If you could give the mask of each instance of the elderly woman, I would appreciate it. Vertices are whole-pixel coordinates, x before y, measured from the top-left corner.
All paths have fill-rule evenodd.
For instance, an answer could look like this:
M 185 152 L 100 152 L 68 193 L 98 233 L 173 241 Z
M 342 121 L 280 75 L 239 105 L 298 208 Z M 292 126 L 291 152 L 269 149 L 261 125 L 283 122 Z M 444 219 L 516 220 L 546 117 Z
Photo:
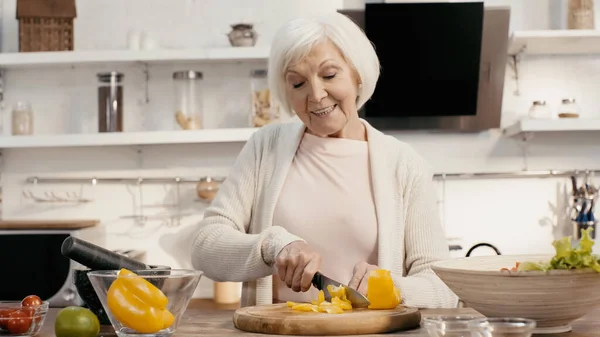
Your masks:
M 449 257 L 447 244 L 438 217 L 435 188 L 431 182 L 432 176 L 429 166 L 410 146 L 375 129 L 359 117 L 357 111 L 373 94 L 379 74 L 379 60 L 372 45 L 360 28 L 344 15 L 333 13 L 314 19 L 296 19 L 282 26 L 273 39 L 268 72 L 271 92 L 286 111 L 294 112 L 301 121 L 265 126 L 255 133 L 244 146 L 231 171 L 200 223 L 192 248 L 192 265 L 214 281 L 243 281 L 242 306 L 288 301 L 309 301 L 317 298 L 317 290 L 310 284 L 317 270 L 366 294 L 369 271 L 382 268 L 390 270 L 395 284 L 400 290 L 405 305 L 431 308 L 457 306 L 457 298 L 430 269 L 432 263 Z

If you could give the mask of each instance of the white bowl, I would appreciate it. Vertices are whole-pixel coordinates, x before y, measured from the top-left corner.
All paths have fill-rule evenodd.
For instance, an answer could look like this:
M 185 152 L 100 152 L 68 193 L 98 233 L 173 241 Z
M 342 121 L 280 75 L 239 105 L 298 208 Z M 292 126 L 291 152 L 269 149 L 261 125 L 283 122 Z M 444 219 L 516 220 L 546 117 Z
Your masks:
M 445 284 L 468 306 L 488 317 L 516 317 L 533 319 L 538 323 L 534 333 L 554 333 L 567 332 L 571 330 L 570 322 L 582 317 L 600 305 L 600 273 L 590 269 L 538 271 L 501 271 L 501 267 L 511 269 L 517 262 L 532 261 L 549 261 L 553 255 L 497 255 L 493 256 L 472 257 L 446 260 L 435 263 L 432 268 Z

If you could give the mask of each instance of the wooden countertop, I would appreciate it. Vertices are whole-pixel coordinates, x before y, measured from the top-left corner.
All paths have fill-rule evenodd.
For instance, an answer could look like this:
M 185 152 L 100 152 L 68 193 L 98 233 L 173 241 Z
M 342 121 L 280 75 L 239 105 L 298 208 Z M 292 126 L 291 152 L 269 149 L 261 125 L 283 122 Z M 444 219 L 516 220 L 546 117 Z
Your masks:
M 247 333 L 236 329 L 233 325 L 232 316 L 234 311 L 239 305 L 218 305 L 209 300 L 198 299 L 191 302 L 186 312 L 174 337 L 190 337 L 194 336 L 219 337 L 235 336 L 242 334 L 249 336 L 268 336 L 261 334 Z M 600 308 L 572 323 L 573 331 L 565 334 L 554 334 L 538 335 L 542 337 L 600 337 Z M 59 309 L 51 307 L 41 331 L 36 337 L 55 337 L 54 330 L 54 320 Z M 480 316 L 477 312 L 469 308 L 458 308 L 456 309 L 429 309 L 421 311 L 422 317 L 441 314 L 468 314 Z M 430 337 L 423 328 L 396 333 L 391 335 L 407 335 L 413 337 Z M 111 326 L 102 326 L 99 336 L 106 337 L 117 336 Z M 379 335 L 360 335 L 366 337 Z

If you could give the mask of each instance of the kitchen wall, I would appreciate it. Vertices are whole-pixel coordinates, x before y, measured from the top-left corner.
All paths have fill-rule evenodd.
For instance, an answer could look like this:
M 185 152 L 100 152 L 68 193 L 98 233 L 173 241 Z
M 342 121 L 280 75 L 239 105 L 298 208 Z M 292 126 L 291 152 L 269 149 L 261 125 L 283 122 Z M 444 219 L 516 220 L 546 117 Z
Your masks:
M 194 186 L 78 185 L 28 185 L 23 181 L 30 176 L 170 176 L 226 175 L 243 144 L 210 144 L 44 149 L 12 149 L 2 151 L 3 219 L 100 218 L 106 231 L 107 248 L 134 248 L 146 250 L 151 263 L 190 268 L 185 249 L 191 240 L 190 236 L 206 205 L 196 200 Z M 364 6 L 362 0 L 226 0 L 79 0 L 75 30 L 77 50 L 126 49 L 129 31 L 145 31 L 165 48 L 187 48 L 229 45 L 226 36 L 230 24 L 241 21 L 255 23 L 259 35 L 258 45 L 268 46 L 275 29 L 283 22 L 295 16 Z M 449 238 L 454 238 L 466 248 L 482 241 L 494 244 L 505 254 L 552 252 L 552 239 L 567 234 L 563 218 L 569 183 L 566 179 L 501 179 L 481 180 L 437 181 L 440 215 Z M 147 102 L 143 67 L 137 65 L 113 68 L 103 66 L 7 71 L 5 105 L 3 109 L 4 135 L 10 134 L 9 108 L 19 99 L 31 101 L 35 110 L 35 133 L 42 134 L 94 132 L 96 104 L 96 72 L 116 69 L 125 73 L 126 131 L 173 129 L 171 73 L 182 66 L 151 66 Z M 538 135 L 527 142 L 503 137 L 499 129 L 473 134 L 414 132 L 391 132 L 398 138 L 413 145 L 435 168 L 436 173 L 479 172 L 561 169 L 600 169 L 600 133 Z M 583 110 L 582 118 L 600 117 L 600 98 L 596 91 L 600 75 L 600 57 L 525 57 L 520 67 L 520 96 L 514 95 L 515 85 L 512 72 L 507 70 L 502 123 L 505 127 L 526 115 L 532 100 L 544 99 L 555 108 L 563 97 L 576 97 Z M 247 125 L 249 109 L 249 71 L 267 65 L 262 62 L 220 65 L 191 64 L 185 67 L 204 72 L 205 127 L 243 127 Z M 486 5 L 511 5 L 511 30 L 552 28 L 560 26 L 560 10 L 552 10 L 557 2 L 545 0 L 488 0 Z M 15 0 L 2 0 L 2 52 L 17 52 L 17 23 L 15 19 Z M 94 202 L 72 205 L 38 204 L 24 197 L 23 191 L 40 194 L 50 191 L 80 193 Z M 210 280 L 204 279 L 195 296 L 212 297 Z M 156 215 L 157 219 L 138 221 L 130 216 Z

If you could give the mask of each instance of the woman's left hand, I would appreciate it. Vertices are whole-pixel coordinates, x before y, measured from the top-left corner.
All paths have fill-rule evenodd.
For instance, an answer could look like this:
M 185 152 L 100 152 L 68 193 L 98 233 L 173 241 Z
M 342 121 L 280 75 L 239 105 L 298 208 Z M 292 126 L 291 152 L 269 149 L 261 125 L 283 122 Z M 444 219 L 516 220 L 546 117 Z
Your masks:
M 380 269 L 377 265 L 372 265 L 365 262 L 360 262 L 355 265 L 353 272 L 353 276 L 348 286 L 357 290 L 362 294 L 366 296 L 368 284 L 368 280 L 370 273 L 370 271 Z

